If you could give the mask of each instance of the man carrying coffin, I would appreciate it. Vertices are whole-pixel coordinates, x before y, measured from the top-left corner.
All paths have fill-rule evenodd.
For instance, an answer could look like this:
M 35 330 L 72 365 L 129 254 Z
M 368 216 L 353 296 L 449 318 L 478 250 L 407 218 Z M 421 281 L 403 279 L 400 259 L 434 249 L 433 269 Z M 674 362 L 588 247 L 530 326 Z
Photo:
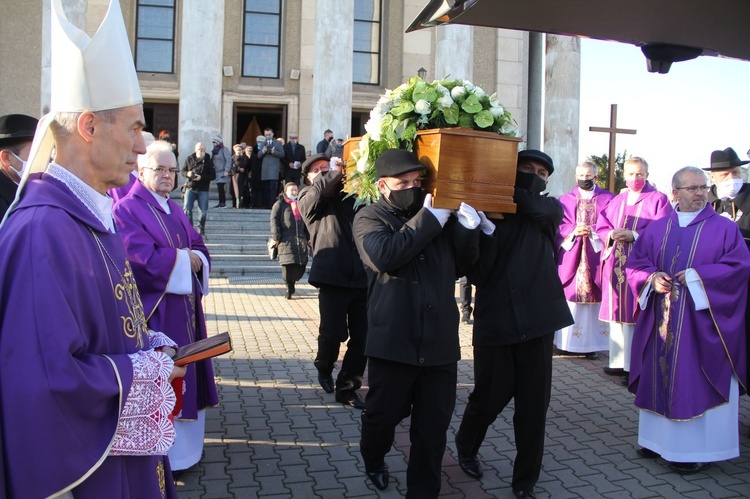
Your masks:
M 0 428 L 1 495 L 16 498 L 61 497 L 90 498 L 115 497 L 161 498 L 177 497 L 166 453 L 174 441 L 174 427 L 169 418 L 176 398 L 169 381 L 186 373 L 165 354 L 152 348 L 175 344 L 164 335 L 147 330 L 143 307 L 121 239 L 115 231 L 107 189 L 127 184 L 138 154 L 146 152 L 141 132 L 145 124 L 141 95 L 119 3 L 113 0 L 93 40 L 66 19 L 60 0 L 51 0 L 51 112 L 39 122 L 29 157 L 29 167 L 20 185 L 20 196 L 0 231 Z M 54 145 L 56 161 L 48 163 Z
M 633 245 L 639 234 L 652 222 L 670 213 L 672 209 L 667 197 L 648 183 L 648 165 L 644 159 L 639 157 L 633 157 L 626 160 L 623 169 L 627 188 L 612 200 L 598 218 L 596 232 L 603 245 L 601 260 L 601 276 L 602 302 L 598 319 L 609 323 L 609 365 L 603 369 L 606 374 L 627 376 L 630 368 L 630 353 L 634 324 L 632 315 L 635 307 L 634 297 L 627 283 L 624 266 Z M 627 379 L 622 383 L 627 385 Z
M 180 206 L 169 198 L 178 172 L 176 160 L 170 144 L 164 141 L 155 141 L 148 146 L 146 154 L 138 157 L 138 169 L 139 179 L 128 194 L 114 206 L 113 215 L 123 241 L 143 303 L 145 315 L 150 329 L 162 331 L 179 345 L 186 345 L 207 337 L 202 301 L 203 296 L 208 293 L 209 254 L 202 237 L 195 230 Z M 217 405 L 218 399 L 210 358 L 188 365 L 184 380 L 185 388 L 182 394 L 182 407 L 175 419 L 176 442 L 168 454 L 173 471 L 184 470 L 196 464 L 201 458 L 205 425 L 205 408 Z
M 739 456 L 738 412 L 740 393 L 745 393 L 746 358 L 744 312 L 750 268 L 750 254 L 736 225 L 706 206 L 706 175 L 698 168 L 686 167 L 675 173 L 672 182 L 674 196 L 678 203 L 676 211 L 648 226 L 636 242 L 626 265 L 627 279 L 639 304 L 632 347 L 629 390 L 635 395 L 635 404 L 639 409 L 639 454 L 648 457 L 660 456 L 680 473 L 696 473 L 708 462 L 724 460 Z
M 587 354 L 587 358 L 594 360 L 599 356 L 596 352 L 609 349 L 608 330 L 605 323 L 598 320 L 598 316 L 601 299 L 601 285 L 599 271 L 602 242 L 594 230 L 599 213 L 604 209 L 615 195 L 595 185 L 597 170 L 596 164 L 586 160 L 577 166 L 575 171 L 577 186 L 570 192 L 561 196 L 559 200 L 563 207 L 563 220 L 557 233 L 556 241 L 558 272 L 565 291 L 566 300 L 576 323 L 555 333 L 555 346 L 559 349 L 567 352 Z

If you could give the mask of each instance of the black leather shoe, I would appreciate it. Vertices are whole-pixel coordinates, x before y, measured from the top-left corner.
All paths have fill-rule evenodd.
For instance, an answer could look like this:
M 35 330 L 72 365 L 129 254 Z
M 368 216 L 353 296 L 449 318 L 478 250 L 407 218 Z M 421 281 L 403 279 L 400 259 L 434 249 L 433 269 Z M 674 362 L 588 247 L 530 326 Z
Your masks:
M 534 499 L 536 498 L 535 494 L 531 491 L 524 490 L 520 489 L 513 489 L 513 491 L 514 497 L 519 498 L 529 498 Z
M 617 376 L 624 376 L 628 374 L 621 368 L 617 368 L 604 367 L 603 372 L 608 375 Z
M 319 374 L 318 379 L 320 385 L 326 393 L 334 393 L 334 382 L 332 376 L 324 376 Z
M 661 456 L 657 453 L 647 448 L 643 447 L 640 447 L 636 452 L 639 456 L 650 459 L 655 459 Z
M 337 393 L 335 399 L 338 402 L 351 407 L 361 410 L 365 409 L 365 403 L 357 392 L 350 392 L 348 393 Z
M 682 462 L 668 462 L 669 467 L 681 474 L 686 475 L 693 474 L 701 471 L 707 467 L 708 463 Z
M 591 352 L 587 354 L 586 355 L 586 359 L 591 360 L 596 360 L 599 358 L 599 354 L 596 352 Z
M 470 324 L 471 322 L 471 312 L 464 312 L 466 311 L 462 312 L 461 320 L 463 323 Z
M 366 471 L 367 476 L 377 489 L 381 490 L 385 490 L 389 483 L 389 474 L 387 465 L 383 465 L 383 467 L 378 470 L 374 471 Z
M 475 479 L 480 479 L 483 475 L 483 471 L 480 463 L 476 457 L 470 458 L 466 458 L 459 460 L 459 465 L 462 471 L 468 476 Z
M 619 381 L 620 384 L 625 387 L 629 387 L 629 378 L 627 377 L 621 377 Z

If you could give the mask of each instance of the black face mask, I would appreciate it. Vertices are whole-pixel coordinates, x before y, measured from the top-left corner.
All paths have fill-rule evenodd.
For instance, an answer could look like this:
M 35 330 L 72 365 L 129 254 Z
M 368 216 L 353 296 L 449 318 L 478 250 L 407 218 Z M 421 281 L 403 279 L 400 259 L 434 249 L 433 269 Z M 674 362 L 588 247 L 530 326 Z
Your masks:
M 409 216 L 413 216 L 422 206 L 424 198 L 424 193 L 420 187 L 413 187 L 408 189 L 398 190 L 389 190 L 388 201 L 396 208 L 403 211 Z
M 528 190 L 537 194 L 541 194 L 546 188 L 546 183 L 536 174 L 532 173 L 517 171 L 516 176 L 516 187 Z
M 577 180 L 578 186 L 582 189 L 588 191 L 593 190 L 594 186 L 594 181 L 593 179 L 583 180 L 579 180 L 581 179 Z

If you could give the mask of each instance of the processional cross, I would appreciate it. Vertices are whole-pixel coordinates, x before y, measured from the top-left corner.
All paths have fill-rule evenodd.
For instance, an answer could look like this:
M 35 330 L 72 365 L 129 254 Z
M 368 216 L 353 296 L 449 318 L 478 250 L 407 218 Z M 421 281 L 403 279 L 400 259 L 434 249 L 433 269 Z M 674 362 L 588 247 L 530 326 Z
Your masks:
M 615 174 L 616 136 L 618 133 L 627 134 L 635 134 L 638 132 L 633 129 L 620 129 L 616 127 L 617 117 L 617 104 L 611 104 L 611 111 L 610 124 L 609 128 L 601 127 L 589 127 L 589 130 L 595 132 L 604 132 L 609 133 L 610 137 L 609 144 L 609 154 L 608 158 L 609 164 L 609 182 L 608 186 L 610 191 L 613 191 L 615 186 Z

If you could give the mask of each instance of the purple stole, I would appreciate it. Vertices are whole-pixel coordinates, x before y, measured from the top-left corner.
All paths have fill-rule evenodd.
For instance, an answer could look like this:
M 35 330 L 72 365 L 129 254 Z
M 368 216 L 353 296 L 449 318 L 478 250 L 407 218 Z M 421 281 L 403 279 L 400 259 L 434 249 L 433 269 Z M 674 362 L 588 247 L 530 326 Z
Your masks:
M 653 291 L 648 299 L 648 307 L 637 315 L 631 358 L 630 391 L 636 395 L 635 406 L 675 420 L 686 420 L 702 415 L 705 411 L 728 402 L 731 376 L 737 376 L 743 394 L 747 368 L 744 314 L 741 309 L 746 302 L 748 278 L 750 274 L 750 254 L 737 227 L 730 221 L 717 215 L 708 205 L 688 226 L 680 228 L 676 212 L 649 226 L 638 240 L 627 264 L 627 276 L 634 293 L 639 294 L 656 271 L 663 271 L 673 277 L 680 271 L 692 267 L 700 277 L 700 285 L 708 297 L 709 309 L 696 311 L 693 297 L 685 286 L 674 284 L 670 293 L 662 294 Z
M 661 218 L 670 213 L 672 209 L 667 197 L 648 183 L 641 192 L 636 202 L 632 205 L 627 205 L 628 190 L 616 196 L 602 212 L 597 223 L 596 231 L 602 241 L 601 265 L 602 303 L 598 319 L 605 321 L 634 324 L 633 314 L 635 310 L 635 300 L 626 280 L 625 265 L 634 243 L 615 242 L 608 237 L 610 231 L 619 228 L 629 229 L 641 233 L 650 223 Z
M 604 209 L 614 196 L 610 192 L 595 186 L 592 199 L 586 199 L 581 196 L 578 187 L 559 198 L 563 208 L 563 219 L 556 238 L 558 271 L 564 290 L 567 301 L 579 303 L 599 303 L 601 299 L 601 284 L 599 278 L 599 270 L 600 258 L 588 238 L 575 237 L 571 250 L 566 250 L 561 247 L 562 242 L 573 232 L 577 225 L 582 223 L 595 228 L 599 212 Z

